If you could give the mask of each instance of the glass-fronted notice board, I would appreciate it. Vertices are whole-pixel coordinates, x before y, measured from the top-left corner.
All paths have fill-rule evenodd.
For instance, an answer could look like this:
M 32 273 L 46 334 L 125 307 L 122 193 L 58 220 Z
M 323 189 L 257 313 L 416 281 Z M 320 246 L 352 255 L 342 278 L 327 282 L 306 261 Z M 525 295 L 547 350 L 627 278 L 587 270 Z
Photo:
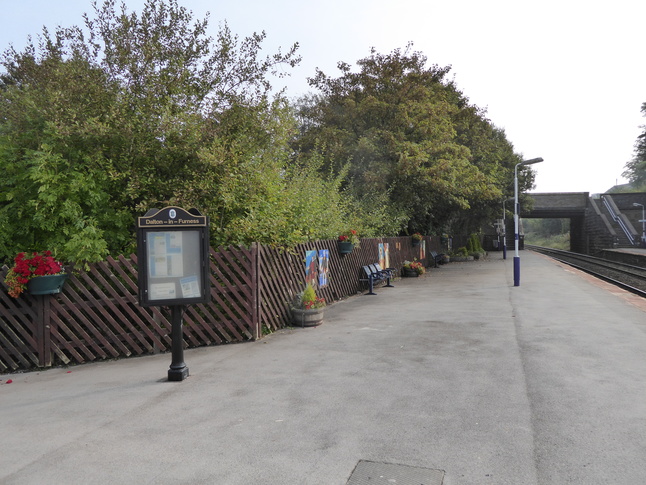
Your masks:
M 149 232 L 147 236 L 148 256 L 148 294 L 150 300 L 161 300 L 181 298 L 197 298 L 201 296 L 200 279 L 200 263 L 199 259 L 200 235 L 198 231 L 168 231 L 166 232 Z
M 187 212 L 180 208 L 171 207 L 166 209 L 149 211 L 147 215 L 139 218 L 138 247 L 140 303 L 147 306 L 160 305 L 179 305 L 208 302 L 210 295 L 208 261 L 208 218 Z

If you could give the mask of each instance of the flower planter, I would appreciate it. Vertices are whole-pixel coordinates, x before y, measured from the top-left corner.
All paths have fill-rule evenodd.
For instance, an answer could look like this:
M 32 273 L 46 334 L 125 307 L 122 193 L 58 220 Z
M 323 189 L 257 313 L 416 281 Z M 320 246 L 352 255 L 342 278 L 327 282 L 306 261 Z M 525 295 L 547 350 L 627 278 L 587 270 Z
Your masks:
M 56 275 L 45 275 L 32 278 L 27 284 L 27 291 L 32 295 L 37 295 L 56 294 L 61 292 L 64 284 L 69 274 L 58 274 Z
M 292 308 L 292 323 L 297 326 L 306 327 L 316 326 L 320 325 L 323 321 L 325 308 L 317 308 L 309 310 L 300 309 Z
M 354 247 L 354 244 L 349 242 L 345 242 L 339 241 L 338 244 L 338 249 L 340 254 L 348 254 L 352 252 Z
M 408 268 L 403 268 L 402 271 L 403 276 L 406 277 L 419 277 L 419 273 L 415 270 L 407 269 Z

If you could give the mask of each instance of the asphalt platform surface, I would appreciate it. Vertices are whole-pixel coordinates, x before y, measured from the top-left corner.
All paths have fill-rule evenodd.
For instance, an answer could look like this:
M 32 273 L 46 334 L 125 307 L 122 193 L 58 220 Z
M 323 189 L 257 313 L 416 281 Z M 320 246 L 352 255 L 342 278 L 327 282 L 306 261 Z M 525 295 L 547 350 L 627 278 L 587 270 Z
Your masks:
M 521 285 L 513 287 L 513 254 L 491 253 L 487 260 L 447 264 L 420 277 L 397 280 L 394 288 L 378 288 L 376 296 L 359 295 L 327 307 L 325 321 L 321 327 L 285 329 L 256 342 L 186 350 L 185 357 L 191 376 L 182 382 L 166 381 L 171 355 L 167 354 L 0 376 L 0 484 L 98 484 L 345 485 L 360 461 L 441 470 L 444 484 L 593 484 L 634 485 L 646 483 L 646 306 L 645 301 L 528 250 L 521 252 Z

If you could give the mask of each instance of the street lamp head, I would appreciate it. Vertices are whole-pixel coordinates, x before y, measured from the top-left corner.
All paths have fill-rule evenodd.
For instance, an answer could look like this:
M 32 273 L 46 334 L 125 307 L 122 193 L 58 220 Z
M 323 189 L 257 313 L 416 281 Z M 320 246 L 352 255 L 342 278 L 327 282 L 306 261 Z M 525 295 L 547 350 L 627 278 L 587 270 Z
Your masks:
M 536 158 L 524 161 L 519 164 L 520 165 L 529 165 L 539 163 L 544 161 L 543 158 L 539 157 L 537 158 Z
M 639 206 L 644 207 L 644 205 L 639 203 L 633 203 L 633 206 Z

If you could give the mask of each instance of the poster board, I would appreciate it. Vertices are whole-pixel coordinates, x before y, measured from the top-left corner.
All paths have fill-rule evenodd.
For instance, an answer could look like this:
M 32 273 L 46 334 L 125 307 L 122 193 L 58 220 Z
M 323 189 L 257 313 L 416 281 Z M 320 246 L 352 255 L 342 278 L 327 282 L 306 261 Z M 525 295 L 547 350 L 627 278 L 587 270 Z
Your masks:
M 319 288 L 323 288 L 327 286 L 329 281 L 329 260 L 330 258 L 328 249 L 323 249 L 318 251 L 319 267 Z
M 305 284 L 308 285 L 309 284 L 316 288 L 317 278 L 317 250 L 307 250 L 305 254 Z
M 379 264 L 382 269 L 388 268 L 390 267 L 389 254 L 389 243 L 379 243 L 378 248 L 378 254 Z

